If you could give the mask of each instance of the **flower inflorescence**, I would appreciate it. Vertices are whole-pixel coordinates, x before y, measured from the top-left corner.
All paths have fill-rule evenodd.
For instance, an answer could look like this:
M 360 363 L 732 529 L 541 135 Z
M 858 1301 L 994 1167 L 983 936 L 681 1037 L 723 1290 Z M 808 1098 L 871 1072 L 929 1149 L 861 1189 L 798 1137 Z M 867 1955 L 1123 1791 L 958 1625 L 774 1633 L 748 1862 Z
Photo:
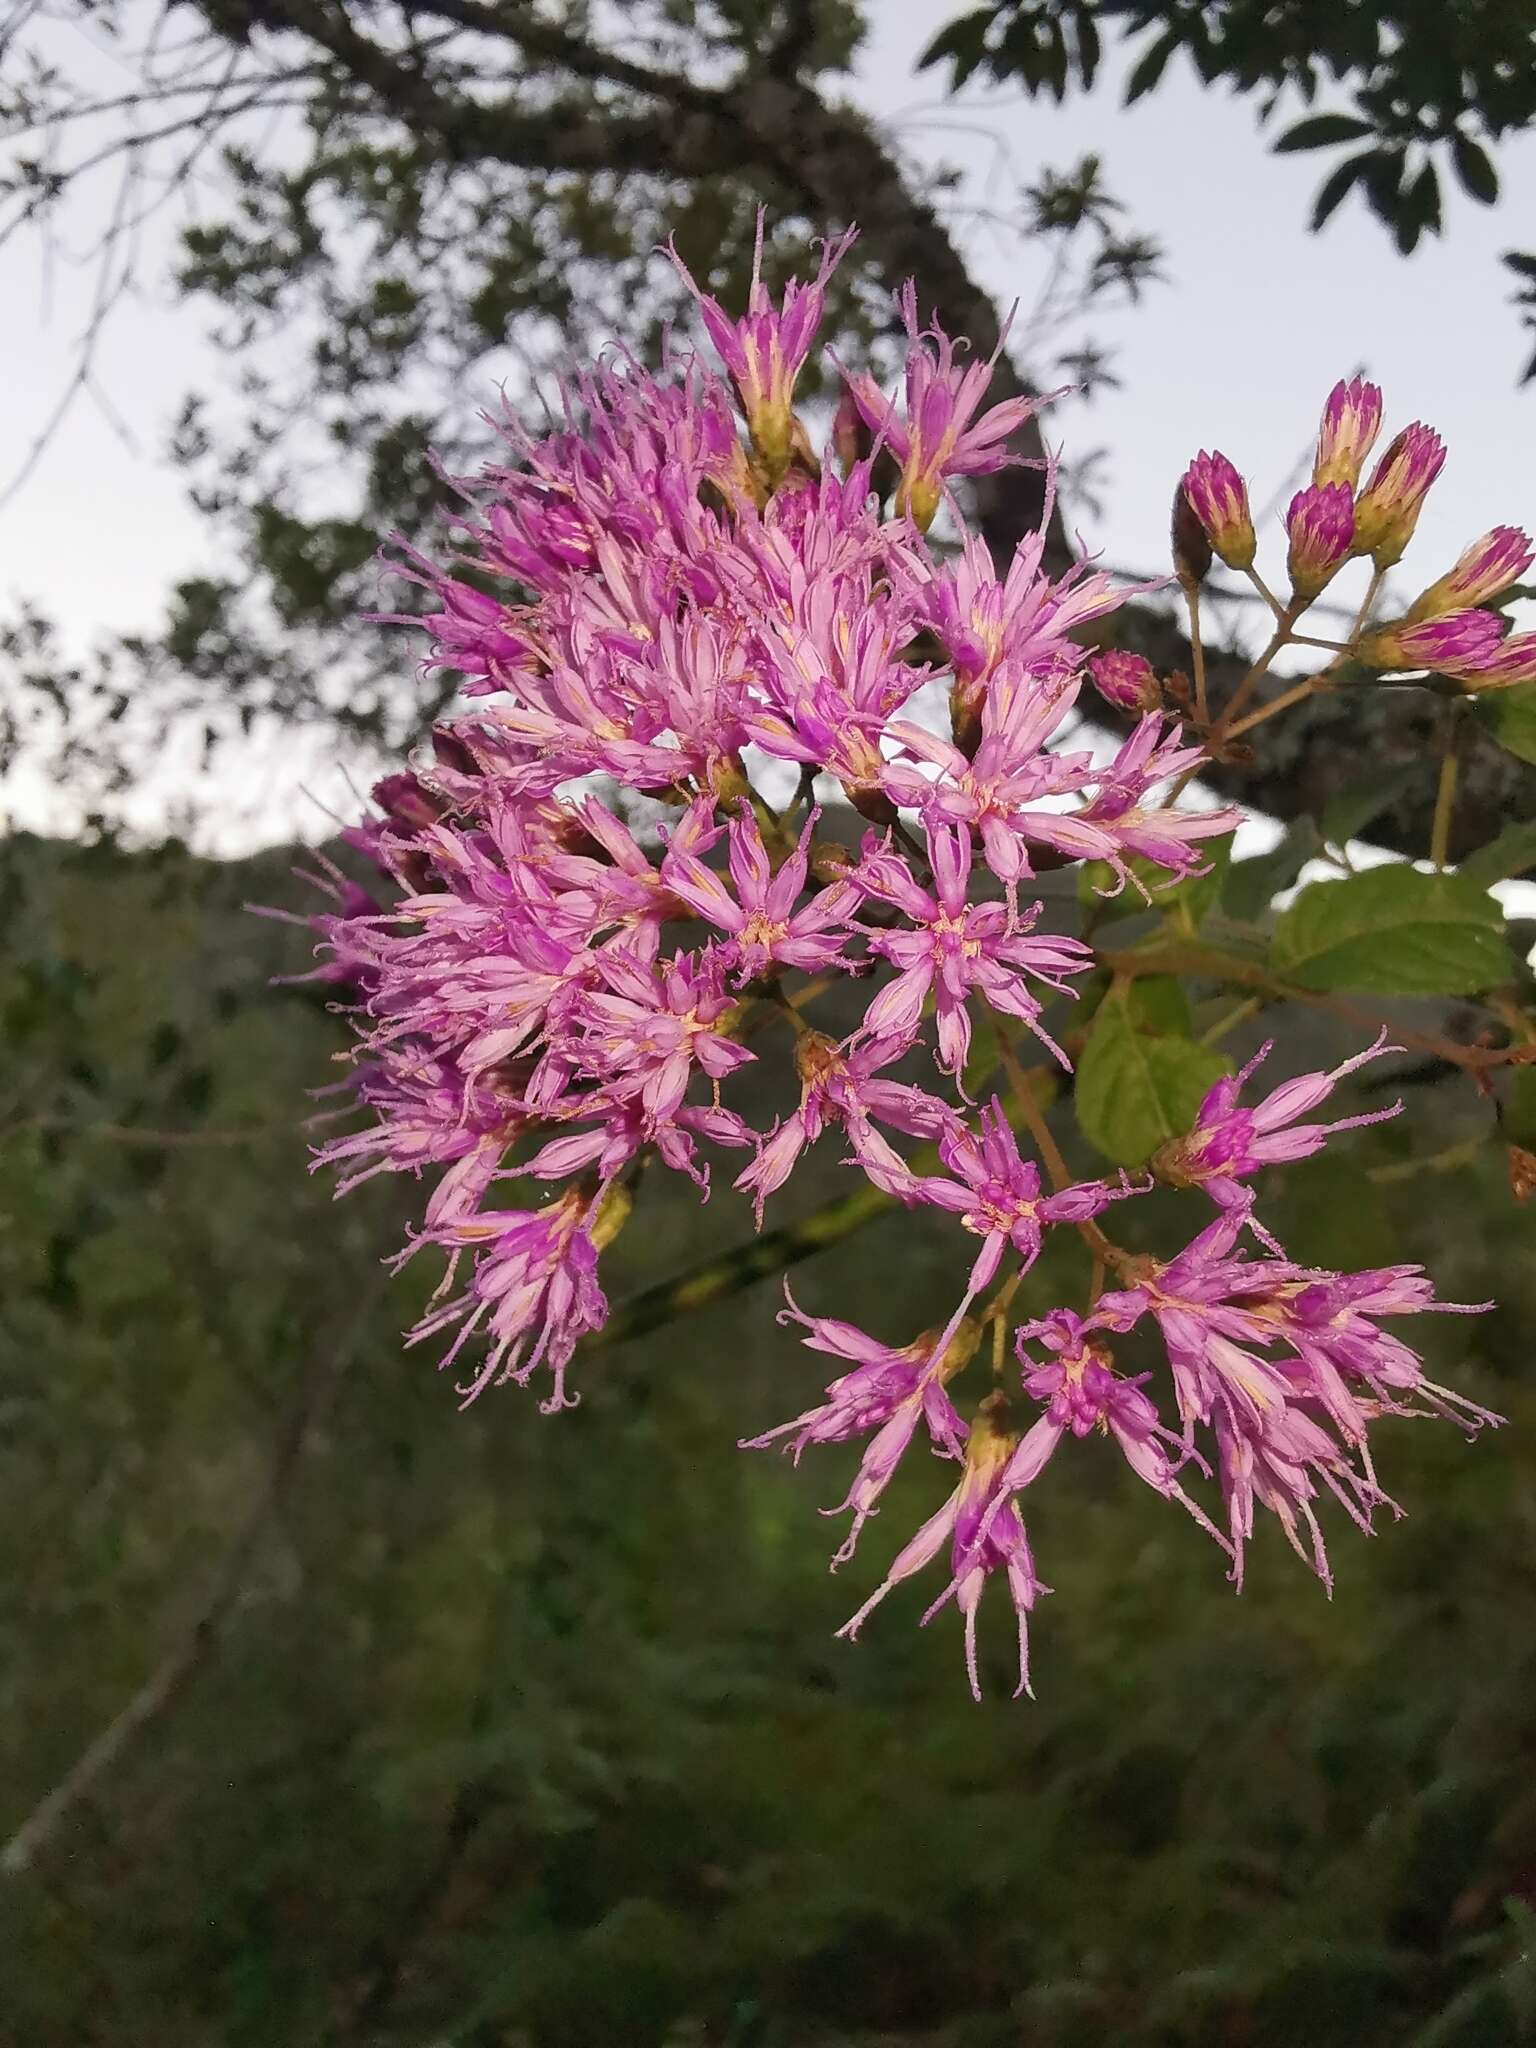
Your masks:
M 1450 1412 L 1473 1426 L 1491 1417 L 1425 1381 L 1415 1355 L 1375 1319 L 1440 1307 L 1416 1268 L 1344 1276 L 1296 1267 L 1253 1215 L 1252 1175 L 1354 1124 L 1305 1122 L 1355 1060 L 1240 1104 L 1246 1074 L 1214 1087 L 1190 1130 L 1141 1176 L 1073 1180 L 1032 1111 L 1009 1034 L 1020 1026 L 1062 1070 L 1070 1064 L 1045 1009 L 1076 994 L 1095 957 L 1082 941 L 1054 932 L 1031 885 L 1042 866 L 1101 861 L 1109 889 L 1191 877 L 1236 814 L 1173 802 L 1205 750 L 1145 660 L 1124 652 L 1094 658 L 1097 691 L 1135 721 L 1117 746 L 1093 748 L 1072 727 L 1087 655 L 1074 632 L 1116 607 L 1112 580 L 1086 566 L 1048 575 L 1043 530 L 997 564 L 951 494 L 952 478 L 1000 468 L 1030 402 L 986 403 L 991 364 L 958 364 L 956 344 L 900 296 L 909 349 L 903 405 L 864 373 L 844 373 L 867 453 L 822 466 L 791 403 L 845 239 L 776 307 L 755 271 L 747 317 L 734 321 L 683 272 L 735 391 L 700 359 L 675 355 L 656 378 L 629 362 L 573 378 L 552 432 L 498 418 L 506 456 L 464 485 L 452 566 L 404 549 L 405 570 L 433 594 L 431 665 L 460 675 L 469 707 L 436 730 L 430 763 L 377 785 L 377 815 L 348 835 L 387 878 L 382 901 L 356 890 L 320 919 L 327 979 L 355 991 L 357 1101 L 371 1121 L 319 1150 L 347 1188 L 378 1171 L 439 1175 L 401 1259 L 433 1246 L 448 1256 L 445 1277 L 410 1341 L 436 1341 L 466 1404 L 496 1383 L 542 1381 L 546 1411 L 575 1402 L 567 1380 L 581 1338 L 605 1322 L 599 1253 L 626 1221 L 646 1161 L 687 1176 L 706 1195 L 716 1152 L 761 1214 L 810 1146 L 836 1126 L 851 1166 L 898 1203 L 951 1220 L 964 1242 L 946 1321 L 898 1346 L 792 1305 L 810 1346 L 846 1366 L 816 1406 L 753 1443 L 863 1443 L 842 1562 L 914 1439 L 961 1468 L 951 1497 L 907 1544 L 847 1632 L 897 1583 L 943 1554 L 976 1688 L 976 1604 L 991 1577 L 1006 1582 L 1019 1618 L 1021 1687 L 1028 1681 L 1026 1622 L 1041 1593 L 1019 1501 L 1067 1437 L 1108 1439 L 1152 1489 L 1183 1506 L 1240 1567 L 1257 1501 L 1327 1577 L 1313 1504 L 1321 1487 L 1365 1526 L 1380 1505 L 1366 1427 L 1380 1413 Z M 1352 495 L 1381 410 L 1370 386 L 1346 386 L 1331 401 L 1313 499 L 1291 509 L 1292 550 L 1318 587 L 1344 528 L 1332 498 L 1390 547 L 1437 465 L 1417 442 L 1392 449 L 1358 505 Z M 1118 1288 L 1019 1325 L 1016 1369 L 999 1377 L 1012 1293 L 1053 1228 L 1081 1231 Z M 1117 1251 L 1096 1220 L 1155 1178 L 1214 1203 L 1188 1250 L 1162 1264 Z M 1225 457 L 1203 455 L 1184 484 L 1185 510 L 1229 564 L 1254 560 L 1245 487 Z M 1387 651 L 1476 606 L 1492 564 L 1519 573 L 1521 537 L 1504 528 L 1465 560 Z M 743 1115 L 737 1077 L 778 1048 L 799 1102 L 762 1130 Z M 1116 1363 L 1115 1341 L 1143 1323 L 1161 1334 L 1172 1408 Z M 819 1029 L 813 1004 L 825 990 L 867 995 L 851 1028 Z M 957 1390 L 992 1329 L 995 1374 L 967 1420 Z M 1224 1505 L 1208 1515 L 1179 1475 L 1213 1474 Z M 921 712 L 940 679 L 949 685 L 949 732 Z M 927 531 L 944 508 L 960 544 L 942 552 Z M 980 1020 L 999 1059 L 971 1074 Z M 887 508 L 873 485 L 877 463 L 900 473 Z M 831 806 L 862 819 L 851 835 L 826 832 Z M 530 1208 L 509 1198 L 520 1180 L 548 1192 Z M 1013 1084 L 1009 1101 L 986 1087 L 999 1060 Z

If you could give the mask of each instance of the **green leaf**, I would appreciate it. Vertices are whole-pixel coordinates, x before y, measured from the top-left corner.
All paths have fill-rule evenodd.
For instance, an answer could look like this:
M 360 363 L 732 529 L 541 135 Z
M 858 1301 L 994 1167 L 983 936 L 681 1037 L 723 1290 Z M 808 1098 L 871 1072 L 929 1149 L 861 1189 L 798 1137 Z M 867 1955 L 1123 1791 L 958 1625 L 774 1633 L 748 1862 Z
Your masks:
M 1320 822 L 1322 838 L 1335 845 L 1344 845 L 1395 803 L 1399 797 L 1424 779 L 1426 771 L 1422 763 L 1410 763 L 1376 775 L 1367 783 L 1339 792 L 1325 805 Z
M 1143 1165 L 1163 1142 L 1187 1132 L 1209 1087 L 1233 1068 L 1217 1050 L 1198 1045 L 1186 1035 L 1149 1028 L 1146 1014 L 1167 1014 L 1164 997 L 1116 992 L 1101 1005 L 1077 1065 L 1075 1098 L 1080 1128 L 1091 1143 L 1113 1163 L 1130 1167 Z
M 1312 817 L 1304 816 L 1293 823 L 1279 843 L 1268 852 L 1231 864 L 1223 892 L 1223 906 L 1232 917 L 1251 923 L 1261 918 L 1277 894 L 1293 885 L 1307 862 L 1322 853 L 1323 840 Z
M 1363 177 L 1374 152 L 1365 152 L 1345 160 L 1334 169 L 1325 180 L 1315 196 L 1310 225 L 1314 232 L 1321 229 L 1354 185 Z
M 1159 36 L 1138 60 L 1130 75 L 1125 92 L 1125 105 L 1130 105 L 1156 86 L 1170 58 L 1179 45 L 1179 36 L 1171 30 Z
M 1407 171 L 1403 150 L 1383 148 L 1371 152 L 1362 176 L 1365 192 L 1372 209 L 1385 226 L 1395 228 L 1399 220 L 1403 202 L 1402 186 Z
M 1458 179 L 1470 196 L 1484 204 L 1493 204 L 1498 199 L 1499 185 L 1497 171 L 1487 152 L 1478 142 L 1455 130 L 1451 137 L 1452 157 Z
M 1474 852 L 1461 862 L 1458 873 L 1482 887 L 1519 875 L 1536 866 L 1536 820 L 1509 825 L 1490 843 Z
M 1426 162 L 1401 194 L 1401 205 L 1395 221 L 1395 236 L 1400 252 L 1405 255 L 1412 253 L 1425 229 L 1438 234 L 1442 224 L 1438 171 L 1432 162 Z
M 1220 899 L 1230 867 L 1235 834 L 1227 834 L 1221 838 L 1207 842 L 1204 852 L 1208 864 L 1205 873 L 1190 877 L 1173 892 L 1170 902 L 1173 919 L 1188 935 L 1193 935 Z
M 1500 744 L 1523 760 L 1536 764 L 1536 683 L 1487 692 L 1476 700 L 1476 712 Z
M 926 69 L 948 59 L 956 66 L 956 84 L 976 68 L 984 53 L 986 33 L 994 16 L 989 8 L 977 8 L 951 22 L 928 44 L 918 62 L 918 69 Z
M 1117 1000 L 1126 1002 L 1137 1028 L 1154 1035 L 1189 1038 L 1192 1034 L 1192 1015 L 1187 994 L 1182 983 L 1172 975 L 1147 975 L 1137 977 Z
M 1271 964 L 1276 973 L 1309 989 L 1409 995 L 1470 994 L 1508 979 L 1515 968 L 1503 935 L 1500 907 L 1475 883 L 1457 874 L 1424 874 L 1406 865 L 1395 864 L 1307 887 L 1280 917 L 1273 936 Z
M 1078 62 L 1085 88 L 1092 87 L 1102 56 L 1102 41 L 1090 15 L 1084 14 L 1078 22 Z
M 1307 118 L 1293 126 L 1278 138 L 1274 146 L 1276 153 L 1289 153 L 1356 140 L 1372 134 L 1372 125 L 1365 120 L 1340 114 L 1322 114 Z

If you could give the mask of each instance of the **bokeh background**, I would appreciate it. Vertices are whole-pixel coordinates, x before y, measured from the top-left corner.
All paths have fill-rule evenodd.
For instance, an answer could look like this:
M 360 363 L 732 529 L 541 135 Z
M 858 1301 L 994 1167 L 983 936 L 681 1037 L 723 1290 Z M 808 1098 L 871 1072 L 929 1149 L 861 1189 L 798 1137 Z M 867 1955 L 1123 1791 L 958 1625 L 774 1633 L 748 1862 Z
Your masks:
M 954 1614 L 918 1630 L 918 1595 L 892 1597 L 854 1648 L 832 1636 L 935 1497 L 933 1469 L 904 1472 L 850 1567 L 827 1574 L 851 1454 L 788 1461 L 734 1447 L 817 1397 L 819 1363 L 775 1323 L 779 1272 L 596 1352 L 578 1370 L 582 1406 L 551 1421 L 511 1390 L 461 1416 L 428 1358 L 399 1342 L 433 1274 L 385 1275 L 414 1191 L 374 1181 L 338 1207 L 309 1166 L 311 1090 L 339 1076 L 349 1032 L 307 972 L 310 935 L 249 906 L 310 907 L 303 868 L 429 711 L 409 643 L 355 623 L 376 589 L 371 534 L 398 520 L 424 536 L 443 499 L 401 433 L 474 447 L 472 378 L 514 388 L 606 330 L 651 343 L 673 302 L 628 297 L 670 215 L 739 274 L 754 204 L 779 196 L 759 165 L 687 189 L 606 171 L 561 189 L 486 186 L 502 296 L 459 320 L 475 280 L 421 244 L 393 252 L 438 310 L 406 343 L 353 327 L 349 362 L 315 379 L 338 285 L 265 214 L 311 145 L 362 152 L 330 198 L 355 313 L 381 273 L 365 189 L 435 190 L 436 162 L 351 108 L 318 130 L 313 106 L 257 111 L 208 160 L 138 227 L 131 279 L 97 337 L 90 326 L 113 187 L 78 186 L 0 240 L 12 311 L 0 432 L 17 487 L 0 509 L 8 624 L 0 902 L 0 1525 L 0 1828 L 26 1847 L 0 1874 L 0 2039 L 21 2047 L 308 2048 L 1502 2048 L 1536 2040 L 1536 1419 L 1532 1227 L 1466 1081 L 1429 1060 L 1395 1077 L 1413 1112 L 1272 1179 L 1265 1213 L 1296 1258 L 1339 1266 L 1423 1259 L 1450 1300 L 1498 1302 L 1484 1317 L 1423 1319 L 1431 1370 L 1510 1418 L 1494 1438 L 1404 1422 L 1383 1432 L 1383 1479 L 1409 1513 L 1370 1542 L 1340 1526 L 1331 1601 L 1268 1528 L 1238 1599 L 1200 1534 L 1104 1457 L 1058 1457 L 1030 1526 L 1050 1595 L 1034 1626 L 1037 1700 L 1009 1702 L 1011 1617 L 983 1609 L 985 1704 L 965 1693 Z M 1256 98 L 1184 61 L 1126 113 L 1135 9 L 1027 7 L 1064 28 L 1064 84 L 913 68 L 943 16 L 893 1 L 785 9 L 492 9 L 703 76 L 770 52 L 805 17 L 804 77 L 877 130 L 988 293 L 1026 301 L 1014 353 L 1042 383 L 1088 373 L 1052 438 L 1107 457 L 1066 471 L 1068 518 L 1125 571 L 1159 570 L 1167 488 L 1195 445 L 1218 441 L 1279 494 L 1329 382 L 1361 364 L 1456 444 L 1425 532 L 1429 574 L 1474 531 L 1530 511 L 1528 350 L 1498 255 L 1528 227 L 1536 157 L 1526 117 L 1480 86 L 1501 206 L 1445 184 L 1443 226 L 1405 259 L 1359 195 L 1316 240 L 1306 210 L 1331 157 L 1266 150 L 1307 107 L 1287 85 L 1266 128 Z M 209 38 L 219 62 L 322 72 L 349 29 L 387 44 L 466 32 L 448 8 L 235 7 L 18 7 L 0 42 L 14 168 L 42 62 L 94 102 L 143 86 L 148 39 Z M 795 1264 L 796 1298 L 899 1340 L 949 1308 L 954 1243 L 915 1217 L 882 1215 Z M 604 1265 L 621 1306 L 742 1248 L 742 1209 L 656 1186 Z M 1353 1050 L 1353 1035 L 1282 1006 L 1228 1040 L 1297 1072 Z M 1030 195 L 1092 154 L 1123 205 L 1051 231 Z M 1349 105 L 1327 38 L 1353 8 L 1270 10 L 1316 61 L 1323 105 Z M 1251 830 L 1241 852 L 1286 838 L 1276 889 L 1303 870 L 1310 792 Z M 829 1142 L 770 1219 L 791 1226 L 848 1188 Z M 859 275 L 836 315 L 852 345 L 886 348 L 881 279 Z M 1081 1286 L 1076 1244 L 1043 1258 L 1019 1300 L 1037 1313 Z M 1441 15 L 1490 38 L 1530 27 L 1469 6 L 1391 13 L 1387 41 Z M 511 76 L 534 107 L 565 104 L 571 74 L 523 49 Z M 1392 763 L 1362 753 L 1348 779 L 1413 778 L 1413 740 Z M 213 408 L 207 438 L 168 432 L 189 388 Z M 241 246 L 184 240 L 249 203 Z M 783 209 L 780 257 L 833 224 Z M 550 287 L 563 246 L 580 249 L 575 301 Z M 1147 1246 L 1177 1227 L 1155 1202 L 1134 1205 Z M 328 423 L 347 415 L 367 444 L 326 455 Z M 1106 55 L 1088 84 L 1080 24 L 1094 16 Z M 1216 623 L 1240 647 L 1252 623 L 1235 597 Z M 102 1740 L 83 1795 L 46 1808 Z

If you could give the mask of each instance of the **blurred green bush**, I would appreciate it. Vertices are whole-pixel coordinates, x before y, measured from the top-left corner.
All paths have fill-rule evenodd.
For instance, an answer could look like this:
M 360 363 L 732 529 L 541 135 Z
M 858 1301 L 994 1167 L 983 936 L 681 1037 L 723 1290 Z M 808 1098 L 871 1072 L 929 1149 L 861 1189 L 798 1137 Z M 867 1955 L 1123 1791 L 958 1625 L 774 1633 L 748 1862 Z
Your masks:
M 403 1232 L 401 1191 L 376 1182 L 338 1208 L 306 1170 L 305 1097 L 346 1041 L 321 999 L 268 981 L 306 964 L 303 934 L 244 915 L 242 902 L 293 900 L 283 860 L 205 866 L 174 846 L 144 856 L 19 838 L 0 848 L 8 941 L 0 966 L 7 1060 L 0 1096 L 0 1508 L 14 1565 L 0 1593 L 0 1825 L 16 1825 L 141 1684 L 197 1608 L 299 1388 L 361 1305 L 349 1369 L 243 1579 L 231 1621 L 184 1691 L 23 1874 L 0 1882 L 0 2039 L 25 2048 L 295 2048 L 322 2042 L 513 2048 L 1495 2048 L 1536 2039 L 1530 1904 L 1536 1885 L 1536 1425 L 1532 1227 L 1489 1164 L 1370 1180 L 1364 1169 L 1403 1161 L 1404 1133 L 1375 1129 L 1281 1179 L 1268 1213 L 1299 1258 L 1430 1260 L 1444 1295 L 1501 1301 L 1489 1317 L 1426 1319 L 1431 1357 L 1513 1426 L 1471 1449 L 1451 1431 L 1404 1424 L 1387 1433 L 1385 1482 L 1411 1514 L 1371 1543 L 1340 1527 L 1332 1604 L 1268 1528 L 1236 1601 L 1214 1550 L 1105 1458 L 1058 1458 L 1031 1525 L 1049 1584 L 1036 1632 L 1037 1704 L 1007 1702 L 1008 1616 L 982 1614 L 992 1692 L 980 1709 L 965 1694 L 952 1613 L 919 1632 L 917 1598 L 893 1597 L 855 1649 L 830 1637 L 941 1488 L 925 1460 L 902 1478 L 851 1567 L 827 1577 L 846 1456 L 789 1464 L 733 1447 L 815 1396 L 817 1363 L 773 1323 L 777 1282 L 587 1362 L 579 1410 L 547 1422 L 513 1389 L 461 1416 L 426 1353 L 403 1354 L 398 1334 L 435 1275 L 373 1278 Z M 954 1245 L 905 1217 L 880 1222 L 800 1270 L 800 1298 L 902 1340 L 947 1304 Z M 738 1236 L 741 1211 L 647 1191 L 647 1230 L 620 1239 L 607 1274 L 615 1300 Z M 1047 1258 L 1030 1282 L 1042 1305 L 1073 1278 Z M 838 1187 L 833 1143 L 806 1200 Z

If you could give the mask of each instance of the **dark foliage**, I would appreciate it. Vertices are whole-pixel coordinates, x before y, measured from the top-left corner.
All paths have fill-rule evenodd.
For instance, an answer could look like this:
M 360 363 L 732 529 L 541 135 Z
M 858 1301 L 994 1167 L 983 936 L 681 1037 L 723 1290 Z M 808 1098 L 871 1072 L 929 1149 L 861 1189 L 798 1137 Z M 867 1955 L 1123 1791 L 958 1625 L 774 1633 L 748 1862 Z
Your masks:
M 396 1335 L 427 1275 L 368 1296 L 355 1355 L 251 1561 L 228 1619 L 186 1688 L 25 1874 L 0 1881 L 6 2039 L 34 2048 L 439 2042 L 461 2048 L 1012 2048 L 1451 2048 L 1513 2048 L 1531 2038 L 1533 1622 L 1529 1228 L 1488 1161 L 1433 1175 L 1407 1168 L 1391 1126 L 1288 1175 L 1273 1217 L 1302 1257 L 1432 1257 L 1447 1294 L 1502 1297 L 1497 1315 L 1431 1330 L 1446 1371 L 1514 1419 L 1492 1443 L 1402 1424 L 1385 1445 L 1390 1485 L 1412 1512 L 1372 1545 L 1341 1528 L 1333 1604 L 1274 1538 L 1236 1601 L 1198 1532 L 1094 1458 L 1063 1467 L 1037 1531 L 1055 1593 L 1038 1622 L 1038 1704 L 1006 1702 L 1007 1642 L 988 1631 L 987 1705 L 964 1695 L 951 1616 L 919 1633 L 914 1602 L 892 1603 L 857 1649 L 829 1637 L 926 1503 L 931 1474 L 911 1473 L 837 1579 L 821 1573 L 843 1468 L 736 1453 L 734 1441 L 804 1404 L 816 1366 L 772 1320 L 773 1280 L 725 1308 L 589 1360 L 580 1410 L 548 1422 L 512 1392 L 457 1416 L 448 1389 Z M 292 894 L 278 860 L 253 869 L 19 841 L 5 848 L 7 1077 L 0 1168 L 4 1509 L 13 1573 L 0 1617 L 6 1821 L 17 1821 L 136 1689 L 201 1601 L 313 1359 L 401 1226 L 390 1196 L 366 1190 L 338 1209 L 303 1172 L 302 1091 L 342 1040 L 322 1005 L 265 977 L 304 964 L 302 940 L 241 913 L 241 899 Z M 944 1245 L 914 1247 L 907 1226 L 872 1228 L 801 1269 L 797 1292 L 897 1334 L 930 1312 L 943 1289 Z M 650 1207 L 644 1241 L 619 1240 L 616 1299 L 731 1242 L 730 1205 Z M 1432 1087 L 1415 1090 L 1420 1136 L 1442 1116 Z M 1029 1283 L 1043 1304 L 1064 1277 L 1047 1266 Z M 830 1159 L 810 1201 L 841 1187 Z
M 975 76 L 1014 82 L 1060 101 L 1073 86 L 1092 87 L 1102 58 L 1102 28 L 1116 27 L 1135 50 L 1126 95 L 1130 102 L 1155 89 L 1175 55 L 1186 55 L 1204 84 L 1256 96 L 1262 121 L 1272 120 L 1288 87 L 1309 104 L 1347 95 L 1347 106 L 1328 105 L 1283 129 L 1273 146 L 1279 151 L 1344 150 L 1317 192 L 1310 221 L 1318 229 L 1355 189 L 1407 255 L 1424 234 L 1442 230 L 1441 180 L 1449 176 L 1478 203 L 1493 204 L 1499 197 L 1496 145 L 1536 120 L 1536 22 L 1524 0 L 1413 0 L 1387 8 L 1366 0 L 1221 0 L 1162 0 L 989 0 L 948 24 L 930 44 L 924 62 L 947 65 L 956 86 Z M 1525 378 L 1536 377 L 1534 357 Z

